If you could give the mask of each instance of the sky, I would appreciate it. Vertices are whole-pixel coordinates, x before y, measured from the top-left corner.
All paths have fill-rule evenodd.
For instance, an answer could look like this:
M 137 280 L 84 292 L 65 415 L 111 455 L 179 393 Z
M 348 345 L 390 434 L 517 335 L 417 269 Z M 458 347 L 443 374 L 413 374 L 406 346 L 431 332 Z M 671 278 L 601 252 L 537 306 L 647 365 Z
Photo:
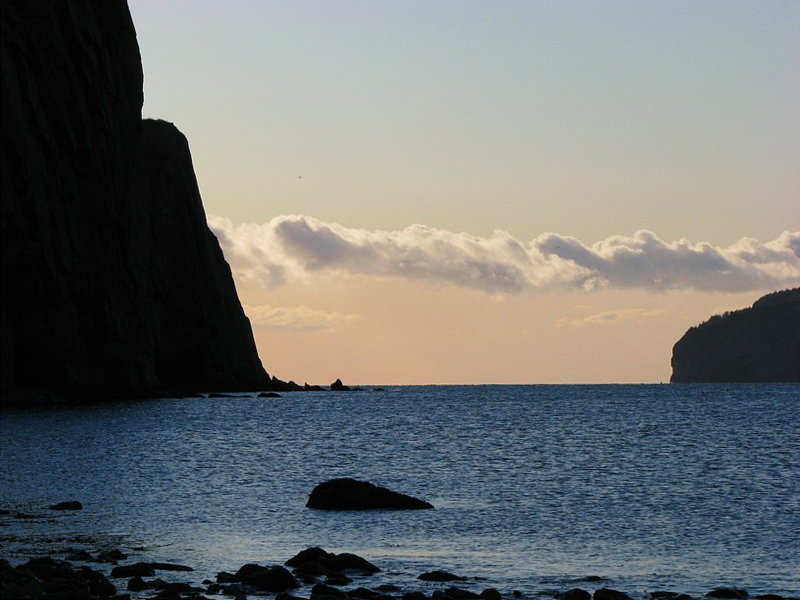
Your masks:
M 129 0 L 145 73 L 143 117 L 172 121 L 188 138 L 208 220 L 228 260 L 266 370 L 282 379 L 326 385 L 340 377 L 346 384 L 491 383 L 647 383 L 669 381 L 671 347 L 689 327 L 723 311 L 747 306 L 767 292 L 800 285 L 800 35 L 800 2 L 719 0 L 458 2 Z

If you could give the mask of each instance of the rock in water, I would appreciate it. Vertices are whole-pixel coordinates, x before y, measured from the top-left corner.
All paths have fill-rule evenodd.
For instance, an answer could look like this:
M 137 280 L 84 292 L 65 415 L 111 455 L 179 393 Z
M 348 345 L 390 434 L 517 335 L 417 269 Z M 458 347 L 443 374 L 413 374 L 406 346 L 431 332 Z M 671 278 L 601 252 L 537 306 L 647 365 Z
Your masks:
M 66 501 L 55 504 L 48 507 L 52 510 L 82 510 L 83 507 L 81 503 L 77 501 Z
M 442 570 L 429 571 L 418 576 L 418 579 L 423 581 L 438 582 L 465 581 L 466 577 L 459 576 Z
M 326 481 L 318 485 L 311 491 L 306 507 L 324 510 L 373 510 L 377 509 L 396 510 L 433 509 L 433 505 L 425 501 L 369 483 L 349 478 L 343 478 Z
M 351 391 L 351 388 L 349 386 L 345 386 L 342 382 L 338 377 L 335 382 L 330 385 L 330 391 Z
M 242 566 L 235 575 L 242 582 L 255 587 L 261 590 L 276 592 L 299 587 L 299 583 L 288 570 L 280 566 L 261 566 L 253 563 Z

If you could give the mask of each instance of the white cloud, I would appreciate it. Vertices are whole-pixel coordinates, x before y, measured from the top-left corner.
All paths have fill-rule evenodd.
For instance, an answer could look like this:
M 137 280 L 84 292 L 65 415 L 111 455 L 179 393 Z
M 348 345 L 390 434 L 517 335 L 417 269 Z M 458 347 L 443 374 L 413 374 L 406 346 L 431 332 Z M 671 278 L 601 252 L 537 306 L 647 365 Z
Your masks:
M 313 309 L 304 305 L 293 307 L 275 307 L 268 305 L 245 305 L 243 307 L 254 328 L 269 331 L 292 332 L 315 332 L 332 330 L 341 325 L 351 322 L 356 319 L 358 315 L 345 315 L 338 312 L 326 312 Z
M 776 289 L 800 284 L 800 232 L 787 232 L 767 243 L 747 237 L 724 249 L 705 242 L 692 243 L 685 239 L 665 243 L 650 231 L 638 231 L 633 237 L 613 236 L 589 246 L 574 238 L 552 233 L 541 234 L 526 245 L 500 229 L 488 238 L 417 225 L 393 232 L 354 229 L 300 215 L 279 216 L 266 223 L 234 225 L 225 217 L 209 217 L 209 221 L 239 282 L 275 287 L 291 280 L 302 280 L 321 275 L 358 275 L 405 278 L 447 283 L 495 294 L 574 288 L 588 290 L 607 287 L 653 290 L 688 289 L 711 291 L 739 291 Z

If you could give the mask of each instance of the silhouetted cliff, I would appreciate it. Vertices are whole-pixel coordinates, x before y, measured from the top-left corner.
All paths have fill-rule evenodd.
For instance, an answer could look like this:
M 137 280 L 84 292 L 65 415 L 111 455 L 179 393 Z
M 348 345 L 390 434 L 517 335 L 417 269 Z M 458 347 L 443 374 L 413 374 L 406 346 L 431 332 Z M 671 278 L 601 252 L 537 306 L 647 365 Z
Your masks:
M 755 302 L 752 307 L 716 316 L 698 326 L 693 327 L 673 346 L 671 382 L 685 383 L 702 382 L 800 382 L 800 287 L 767 295 Z
M 143 75 L 135 31 L 125 0 L 104 0 L 100 2 L 3 0 L 2 17 L 2 385 L 45 390 L 67 395 L 154 395 L 164 391 L 269 389 L 270 381 L 258 358 L 250 325 L 241 308 L 229 269 L 214 235 L 208 229 L 186 139 L 173 125 L 160 121 L 142 121 Z

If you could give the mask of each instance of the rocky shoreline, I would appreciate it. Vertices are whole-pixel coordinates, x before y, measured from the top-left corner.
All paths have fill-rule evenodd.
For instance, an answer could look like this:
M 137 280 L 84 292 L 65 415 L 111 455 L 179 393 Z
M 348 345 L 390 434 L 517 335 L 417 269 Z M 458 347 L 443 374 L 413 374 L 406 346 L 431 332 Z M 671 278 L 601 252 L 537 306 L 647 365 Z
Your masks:
M 497 590 L 487 578 L 465 576 L 440 570 L 427 571 L 401 586 L 392 584 L 369 586 L 369 577 L 382 571 L 380 567 L 355 554 L 328 552 L 318 547 L 304 549 L 281 565 L 245 564 L 234 573 L 220 571 L 213 580 L 192 581 L 190 566 L 166 562 L 131 561 L 126 553 L 118 549 L 106 549 L 91 553 L 85 550 L 35 558 L 14 566 L 8 560 L 0 559 L 0 599 L 109 600 L 135 599 L 188 600 L 231 598 L 237 600 L 268 597 L 277 600 L 499 600 L 532 597 L 562 600 L 692 600 L 693 596 L 677 591 L 621 591 L 606 586 L 611 582 L 602 577 L 588 576 L 574 581 L 576 587 L 542 590 L 531 595 L 515 590 Z M 749 595 L 746 590 L 733 587 L 717 587 L 702 595 L 708 598 L 739 600 L 799 600 L 795 597 L 772 594 Z

